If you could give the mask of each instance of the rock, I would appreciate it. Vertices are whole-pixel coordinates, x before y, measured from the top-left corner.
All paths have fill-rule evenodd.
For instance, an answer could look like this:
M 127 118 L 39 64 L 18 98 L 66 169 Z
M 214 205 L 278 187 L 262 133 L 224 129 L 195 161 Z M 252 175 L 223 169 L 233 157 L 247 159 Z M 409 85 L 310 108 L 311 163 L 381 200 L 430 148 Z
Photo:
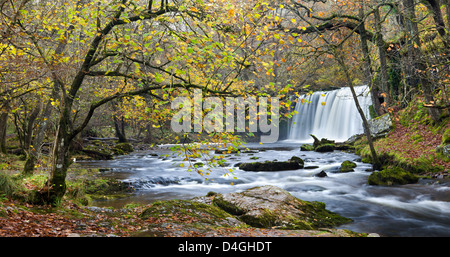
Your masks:
M 192 200 L 177 200 L 157 201 L 152 203 L 149 208 L 145 209 L 140 215 L 140 218 L 145 219 L 160 219 L 167 220 L 166 223 L 150 223 L 148 228 L 153 229 L 160 225 L 163 230 L 169 224 L 172 226 L 183 226 L 186 231 L 197 229 L 211 230 L 211 226 L 230 227 L 248 227 L 245 223 L 236 219 L 236 217 L 214 205 L 211 201 L 206 201 L 207 197 L 199 197 Z M 179 217 L 176 219 L 173 217 Z
M 293 156 L 288 160 L 291 162 L 297 162 L 302 166 L 304 166 L 304 160 L 299 157 L 295 156 Z
M 441 153 L 442 154 L 448 158 L 450 158 L 450 144 L 445 144 L 447 145 L 441 145 L 437 147 L 436 146 L 436 151 L 437 153 Z
M 230 193 L 222 195 L 219 194 L 214 196 L 213 203 L 220 208 L 228 213 L 235 215 L 240 220 L 253 227 L 262 228 L 305 229 L 329 228 L 350 222 L 351 220 L 329 211 L 325 209 L 325 204 L 318 202 L 310 202 L 301 200 L 296 198 L 286 191 L 280 188 L 273 186 L 263 186 L 250 189 L 240 193 Z
M 133 146 L 129 143 L 117 143 L 111 150 L 117 155 L 121 155 L 128 154 L 134 151 Z
M 314 140 L 313 145 L 313 147 L 316 148 L 321 145 L 330 144 L 334 144 L 335 142 L 336 141 L 325 139 L 327 138 L 323 138 L 319 140 L 317 137 L 311 134 L 310 133 L 311 138 L 312 136 Z
M 309 144 L 303 144 L 302 146 L 301 144 L 300 150 L 303 151 L 314 151 L 314 149 L 313 145 Z
M 355 164 L 357 163 L 352 162 L 347 160 L 342 163 L 340 168 L 340 172 L 353 172 L 357 165 Z
M 317 147 L 315 149 L 316 152 L 333 152 L 335 148 L 334 144 L 322 144 L 324 145 L 320 145 Z
M 300 162 L 296 161 L 267 161 L 265 162 L 240 163 L 239 167 L 240 169 L 246 171 L 274 171 L 293 170 L 302 169 L 304 165 Z
M 386 114 L 370 120 L 368 121 L 369 125 L 369 128 L 371 132 L 372 137 L 377 138 L 383 137 L 393 128 L 393 124 L 390 116 L 388 112 Z
M 400 185 L 414 183 L 418 183 L 418 177 L 410 172 L 406 171 L 399 167 L 390 167 L 380 171 L 371 173 L 368 178 L 368 185 L 386 185 L 388 186 L 393 185 Z
M 356 134 L 358 135 L 354 135 L 352 136 L 344 142 L 344 144 L 351 145 L 353 145 L 355 142 L 365 136 L 363 135 L 365 134 Z
M 318 173 L 314 176 L 317 177 L 327 177 L 327 175 L 325 171 L 322 171 Z
M 304 169 L 315 169 L 319 168 L 319 166 L 305 166 Z
M 354 151 L 355 149 L 355 147 L 349 144 L 343 143 L 337 143 L 336 142 L 334 150 L 335 149 L 336 150 L 347 151 L 349 150 Z

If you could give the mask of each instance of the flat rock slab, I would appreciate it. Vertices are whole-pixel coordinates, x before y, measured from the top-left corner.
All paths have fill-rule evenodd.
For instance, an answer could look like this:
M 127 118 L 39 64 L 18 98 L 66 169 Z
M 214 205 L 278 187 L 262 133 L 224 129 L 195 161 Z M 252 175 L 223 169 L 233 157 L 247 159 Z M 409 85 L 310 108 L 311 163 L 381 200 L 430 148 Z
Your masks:
M 310 202 L 301 200 L 293 196 L 285 190 L 274 186 L 263 186 L 253 188 L 240 193 L 219 194 L 212 197 L 212 202 L 217 206 L 227 212 L 235 216 L 240 220 L 253 227 L 262 228 L 301 229 L 310 229 L 329 228 L 350 222 L 351 219 L 346 218 L 325 209 L 325 204 L 320 202 Z

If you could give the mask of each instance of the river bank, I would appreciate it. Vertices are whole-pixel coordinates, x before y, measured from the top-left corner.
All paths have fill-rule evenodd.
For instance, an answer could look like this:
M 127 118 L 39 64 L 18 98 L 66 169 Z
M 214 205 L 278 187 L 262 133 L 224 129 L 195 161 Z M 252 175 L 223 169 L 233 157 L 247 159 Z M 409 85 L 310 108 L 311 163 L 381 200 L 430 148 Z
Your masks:
M 0 236 L 117 236 L 121 237 L 142 236 L 325 236 L 341 237 L 366 236 L 375 231 L 383 231 L 382 236 L 446 235 L 450 222 L 447 217 L 450 212 L 449 200 L 448 159 L 435 150 L 446 142 L 445 133 L 448 129 L 448 123 L 430 125 L 416 115 L 411 117 L 411 112 L 394 114 L 394 128 L 388 135 L 375 141 L 377 150 L 389 166 L 399 166 L 420 176 L 419 183 L 400 186 L 368 186 L 367 180 L 372 171 L 364 139 L 354 143 L 355 151 L 358 155 L 351 153 L 352 147 L 327 152 L 301 151 L 299 143 L 282 143 L 271 146 L 254 145 L 251 149 L 241 152 L 216 152 L 223 157 L 223 169 L 234 168 L 238 170 L 231 176 L 213 175 L 209 181 L 195 173 L 186 171 L 183 166 L 189 164 L 175 154 L 171 154 L 170 146 L 152 146 L 133 141 L 128 146 L 116 144 L 115 140 L 87 140 L 89 149 L 104 153 L 94 155 L 90 152 L 76 153 L 68 175 L 68 189 L 64 200 L 58 208 L 36 206 L 27 202 L 27 192 L 41 188 L 48 174 L 44 159 L 40 161 L 36 174 L 15 185 L 14 193 L 2 192 L 0 204 Z M 144 220 L 139 216 L 156 201 L 167 203 L 172 199 L 188 200 L 198 196 L 204 196 L 213 189 L 222 193 L 237 192 L 267 184 L 271 184 L 282 187 L 300 199 L 326 202 L 326 206 L 346 217 L 351 217 L 354 222 L 337 228 L 322 230 L 286 230 L 250 227 L 217 227 L 204 229 L 192 225 L 198 220 L 179 211 Z M 242 162 L 286 162 L 294 156 L 304 159 L 301 170 L 276 172 L 252 171 L 243 171 L 237 168 Z M 14 176 L 19 173 L 23 164 L 21 157 L 16 155 L 2 155 L 3 173 Z M 355 162 L 356 169 L 346 173 L 338 172 L 339 168 L 346 160 Z M 107 155 L 112 156 L 102 160 L 95 160 Z M 8 179 L 2 176 L 2 185 Z M 415 122 L 405 126 L 411 119 Z M 204 166 L 197 160 L 196 165 Z

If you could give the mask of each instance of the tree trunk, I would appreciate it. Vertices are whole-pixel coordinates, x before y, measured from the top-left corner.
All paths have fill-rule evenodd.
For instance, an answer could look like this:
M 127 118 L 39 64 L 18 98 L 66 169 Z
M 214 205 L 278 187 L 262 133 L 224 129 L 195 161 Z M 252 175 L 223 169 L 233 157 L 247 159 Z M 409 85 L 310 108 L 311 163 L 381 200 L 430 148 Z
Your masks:
M 379 96 L 378 86 L 373 81 L 373 73 L 371 65 L 371 60 L 370 60 L 367 35 L 365 31 L 365 22 L 362 20 L 359 29 L 360 33 L 360 43 L 364 58 L 364 72 L 366 76 L 368 85 L 371 91 L 372 104 L 375 110 L 376 114 L 380 116 L 383 112 L 380 105 Z M 359 18 L 363 19 L 364 15 L 364 1 L 360 1 Z
M 447 46 L 445 23 L 442 15 L 441 8 L 440 0 L 425 0 L 425 4 L 429 10 L 433 15 L 434 23 L 435 21 L 436 28 L 439 34 L 442 38 L 445 46 Z
M 67 171 L 70 164 L 69 151 L 71 138 L 71 134 L 69 130 L 71 126 L 70 121 L 70 111 L 71 102 L 68 107 L 65 103 L 60 117 L 53 150 L 52 167 L 50 177 L 43 188 L 38 193 L 38 200 L 40 203 L 49 204 L 55 206 L 59 204 L 66 191 L 66 181 Z
M 374 147 L 372 138 L 371 133 L 367 119 L 365 116 L 364 112 L 361 107 L 358 100 L 357 95 L 354 89 L 353 83 L 350 76 L 349 72 L 344 60 L 340 54 L 343 51 L 337 52 L 340 50 L 336 49 L 335 50 L 335 54 L 334 54 L 337 59 L 338 62 L 344 72 L 346 79 L 351 91 L 356 107 L 361 118 L 363 122 L 363 126 L 365 135 L 368 141 L 369 146 L 373 163 L 373 170 L 377 170 L 381 168 L 381 164 L 378 158 L 378 156 Z
M 419 32 L 418 27 L 416 21 L 415 9 L 415 5 L 414 0 L 403 0 L 406 16 L 406 22 L 408 31 L 410 35 L 412 42 L 418 47 L 411 47 L 413 58 L 412 56 L 414 70 L 412 76 L 413 74 L 413 80 L 419 81 L 422 90 L 424 94 L 424 98 L 427 103 L 434 103 L 433 92 L 433 84 L 429 78 L 427 66 L 425 61 L 424 56 L 420 49 L 421 41 L 420 43 Z M 429 113 L 432 119 L 435 123 L 439 122 L 440 118 L 440 111 L 436 108 L 428 108 Z
M 121 143 L 123 143 L 127 142 L 127 140 L 124 132 L 124 128 L 123 119 L 122 120 L 120 123 L 118 119 L 114 114 L 113 116 L 114 123 L 115 129 L 115 133 L 119 140 L 117 140 Z
M 8 112 L 2 112 L 0 115 L 0 152 L 7 154 L 6 144 L 7 122 L 8 116 Z
M 380 78 L 381 86 L 381 90 L 386 94 L 385 99 L 386 106 L 390 106 L 390 97 L 389 83 L 388 79 L 387 64 L 386 52 L 382 34 L 381 27 L 381 21 L 380 14 L 378 9 L 375 9 L 374 14 L 375 20 L 376 36 L 376 40 L 378 49 L 380 64 L 380 68 L 381 80 Z
M 34 138 L 32 142 L 33 147 L 29 148 L 27 153 L 27 157 L 22 174 L 26 176 L 31 175 L 35 172 L 34 171 L 35 164 L 39 157 L 40 153 L 40 148 L 43 142 L 45 134 L 49 124 L 49 120 L 52 112 L 52 107 L 51 100 L 49 100 L 46 105 L 42 114 L 41 120 L 40 120 L 38 128 Z M 52 91 L 52 98 L 57 100 L 57 94 L 58 88 L 54 88 Z M 54 86 L 59 88 L 59 85 Z
M 124 121 L 122 116 L 121 121 L 119 121 L 119 120 L 115 114 L 113 114 L 113 118 L 115 129 L 115 133 L 117 138 L 118 137 L 120 143 L 124 143 L 127 142 L 124 126 L 125 127 Z M 115 113 L 117 109 L 116 104 L 114 101 L 112 104 L 113 113 Z
M 446 7 L 447 23 L 447 30 L 450 30 L 450 0 L 446 0 Z

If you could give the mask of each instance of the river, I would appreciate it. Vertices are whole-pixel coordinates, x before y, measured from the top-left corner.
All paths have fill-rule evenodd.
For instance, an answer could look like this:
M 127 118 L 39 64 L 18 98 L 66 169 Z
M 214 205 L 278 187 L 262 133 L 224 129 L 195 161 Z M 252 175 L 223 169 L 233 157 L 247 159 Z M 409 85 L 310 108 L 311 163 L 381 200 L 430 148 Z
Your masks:
M 106 177 L 114 177 L 133 184 L 137 190 L 133 195 L 120 199 L 94 202 L 98 206 L 109 206 L 120 207 L 128 203 L 150 203 L 157 200 L 180 199 L 188 199 L 198 196 L 203 196 L 211 191 L 222 193 L 242 191 L 255 186 L 272 185 L 280 187 L 303 200 L 324 202 L 328 209 L 355 220 L 351 223 L 338 227 L 358 232 L 377 233 L 383 236 L 450 236 L 450 181 L 421 180 L 416 184 L 386 187 L 382 186 L 372 186 L 365 184 L 370 173 L 371 165 L 360 162 L 360 157 L 354 154 L 341 151 L 327 153 L 307 152 L 299 150 L 299 144 L 285 141 L 273 144 L 246 144 L 251 153 L 227 154 L 225 167 L 214 168 L 207 180 L 194 171 L 187 171 L 188 163 L 168 149 L 169 146 L 161 146 L 158 150 L 137 152 L 106 161 L 87 161 L 79 162 L 86 167 L 95 167 L 108 169 L 102 175 Z M 305 160 L 305 169 L 275 172 L 245 172 L 234 166 L 238 163 L 271 160 L 285 161 L 293 156 L 298 156 Z M 344 173 L 334 172 L 344 160 L 354 161 L 357 165 L 354 172 Z M 328 173 L 326 177 L 314 176 L 322 170 Z M 235 171 L 230 175 L 224 175 L 233 166 Z M 185 167 L 181 167 L 181 163 L 185 163 Z

